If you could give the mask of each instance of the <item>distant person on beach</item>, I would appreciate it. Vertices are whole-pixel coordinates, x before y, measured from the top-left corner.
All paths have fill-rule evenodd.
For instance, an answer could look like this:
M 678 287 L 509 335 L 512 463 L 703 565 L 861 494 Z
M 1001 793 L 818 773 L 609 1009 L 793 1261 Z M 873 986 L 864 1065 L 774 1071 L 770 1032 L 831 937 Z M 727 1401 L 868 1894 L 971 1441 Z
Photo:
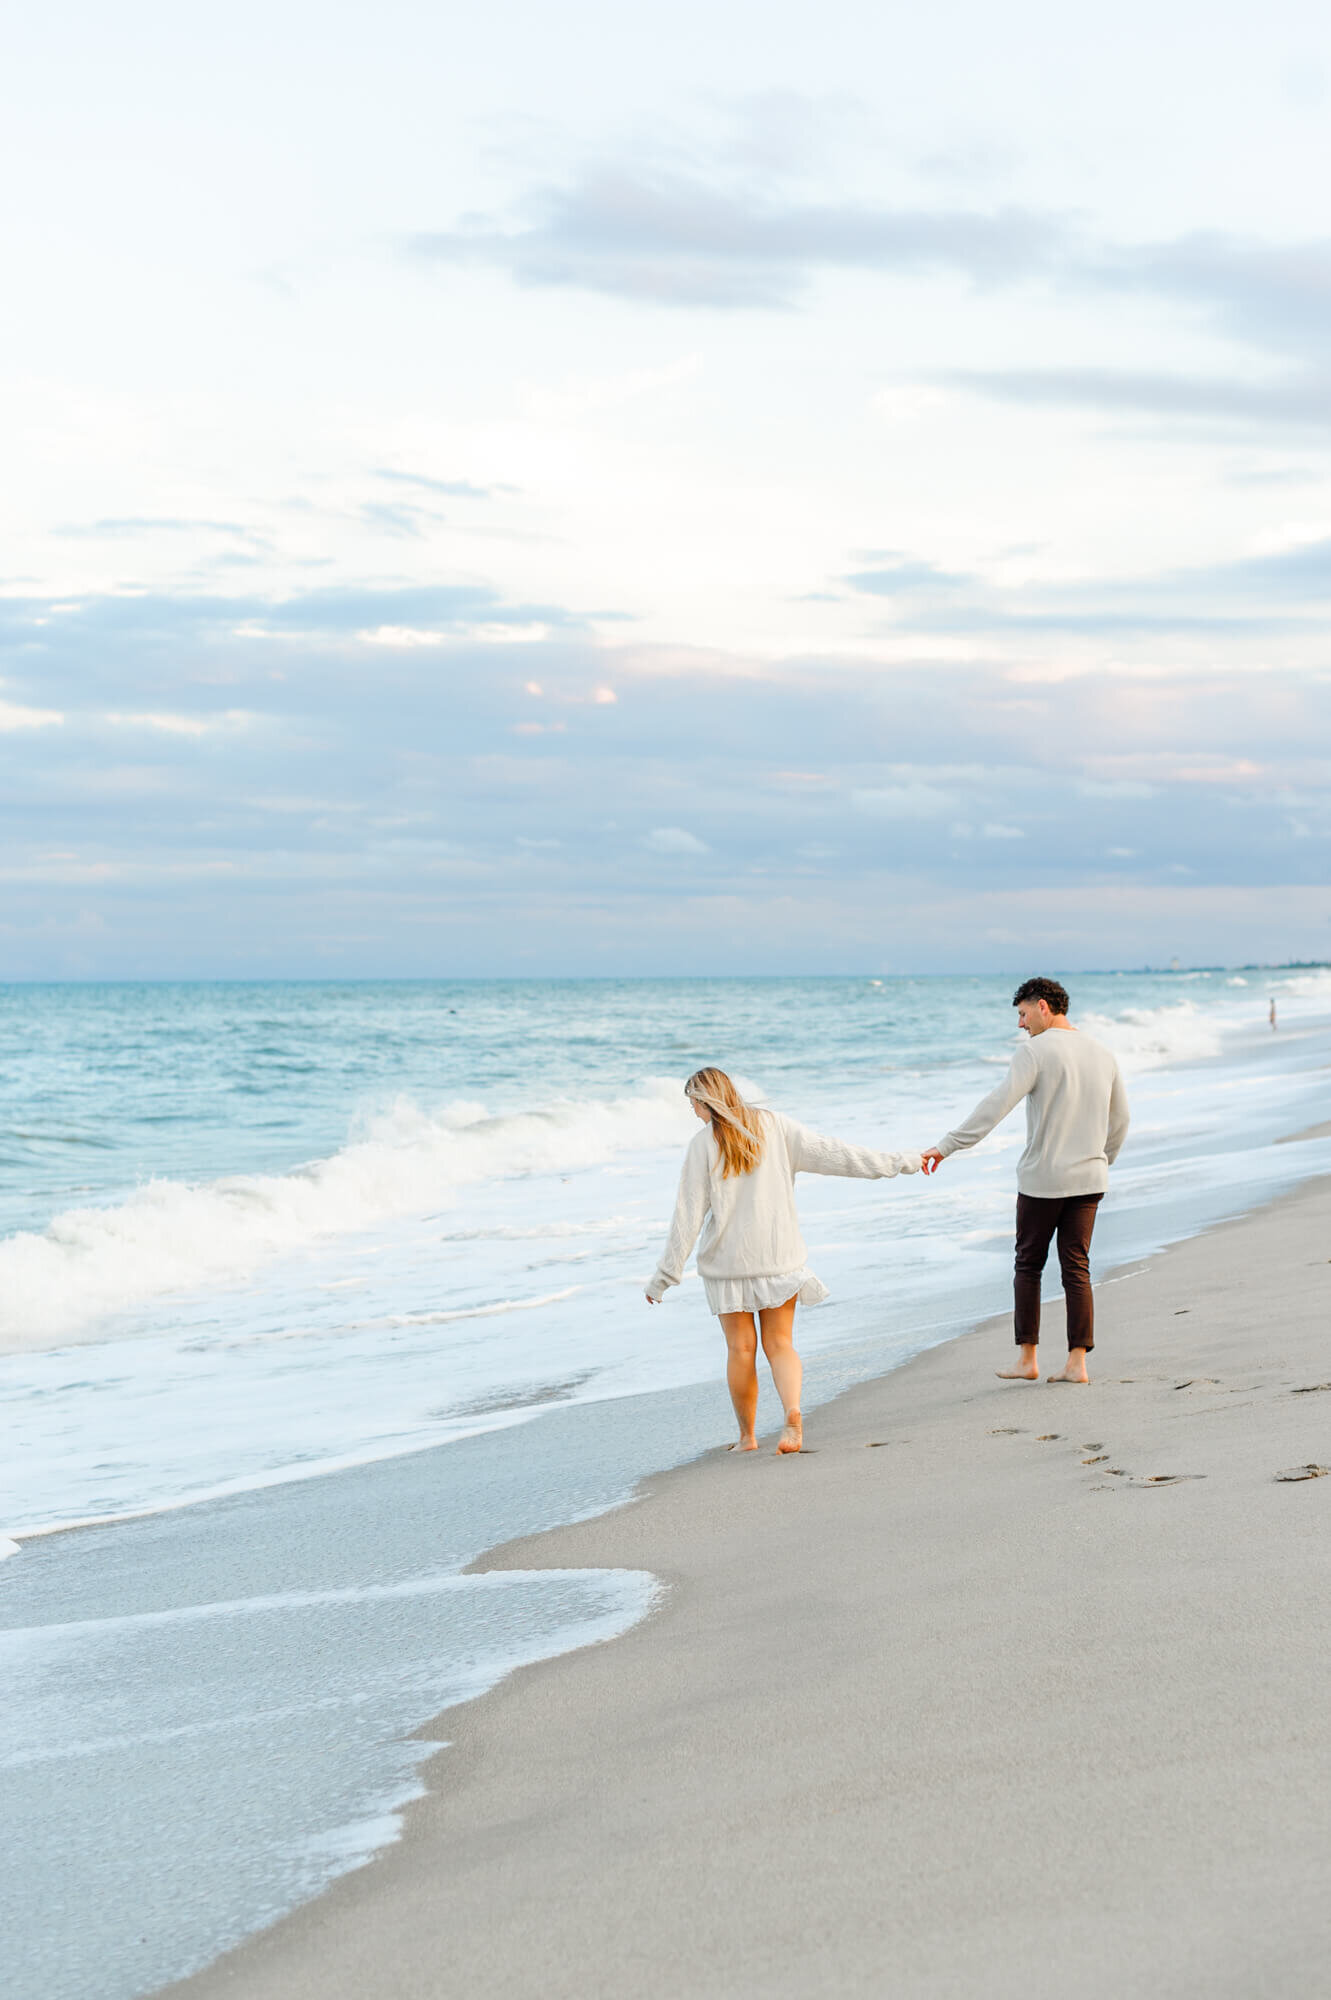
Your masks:
M 925 1173 L 933 1173 L 950 1154 L 975 1146 L 1025 1097 L 1028 1141 L 1019 1161 L 1014 1282 L 1014 1331 L 1019 1353 L 1015 1367 L 997 1371 L 1002 1379 L 1037 1380 L 1042 1275 L 1052 1239 L 1056 1236 L 1066 1306 L 1068 1358 L 1064 1369 L 1048 1378 L 1051 1382 L 1087 1383 L 1086 1355 L 1093 1349 L 1093 1299 L 1088 1252 L 1098 1208 L 1130 1123 L 1126 1092 L 1113 1052 L 1072 1027 L 1067 990 L 1055 980 L 1036 976 L 1019 986 L 1012 1000 L 1028 1040 L 1015 1051 L 1006 1079 L 956 1128 L 922 1155 Z
M 782 1455 L 802 1450 L 802 1364 L 792 1340 L 796 1303 L 817 1304 L 828 1296 L 827 1287 L 807 1268 L 792 1184 L 797 1172 L 873 1179 L 920 1171 L 920 1154 L 876 1152 L 816 1134 L 782 1114 L 747 1104 L 726 1072 L 711 1066 L 690 1076 L 684 1092 L 706 1129 L 695 1136 L 686 1151 L 674 1216 L 665 1252 L 645 1294 L 654 1305 L 678 1282 L 701 1231 L 697 1263 L 710 1311 L 719 1317 L 728 1348 L 727 1381 L 741 1436 L 731 1450 L 756 1451 L 758 1318 L 762 1344 L 786 1418 L 776 1450 Z
M 1269 1023 L 1272 1030 L 1276 1030 L 1277 1026 L 1277 1015 L 1276 1002 L 1273 995 L 1270 1000 L 1269 1011 Z

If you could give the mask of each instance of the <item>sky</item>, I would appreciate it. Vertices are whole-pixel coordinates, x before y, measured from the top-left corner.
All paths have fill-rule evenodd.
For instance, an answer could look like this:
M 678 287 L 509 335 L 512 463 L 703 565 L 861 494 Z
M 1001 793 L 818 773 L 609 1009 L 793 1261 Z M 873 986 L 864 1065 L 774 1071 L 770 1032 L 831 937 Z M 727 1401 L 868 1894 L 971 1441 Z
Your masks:
M 409 3 L 51 4 L 11 21 L 0 79 L 0 438 L 0 979 L 984 971 L 1331 957 L 1331 14 L 1307 4 L 935 5 L 489 0 L 483 9 Z

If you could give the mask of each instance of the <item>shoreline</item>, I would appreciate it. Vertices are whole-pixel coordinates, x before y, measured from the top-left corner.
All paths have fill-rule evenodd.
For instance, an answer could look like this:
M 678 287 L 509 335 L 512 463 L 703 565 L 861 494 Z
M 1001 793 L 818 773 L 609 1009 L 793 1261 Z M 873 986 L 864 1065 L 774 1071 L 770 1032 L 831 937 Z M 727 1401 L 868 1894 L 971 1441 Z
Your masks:
M 1327 1598 L 1326 1487 L 1276 1475 L 1331 1456 L 1331 1402 L 1288 1392 L 1322 1385 L 1330 1369 L 1317 1341 L 1331 1300 L 1331 1261 L 1315 1257 L 1331 1203 L 1327 1177 L 1108 1274 L 1096 1287 L 1102 1375 L 1084 1390 L 997 1382 L 993 1319 L 817 1406 L 801 1460 L 711 1452 L 643 1482 L 610 1512 L 492 1548 L 468 1570 L 648 1569 L 666 1586 L 656 1610 L 613 1642 L 525 1667 L 416 1734 L 449 1749 L 393 1846 L 190 1978 L 159 1990 L 197 2000 L 239 1991 L 257 2000 L 438 1991 L 430 1968 L 451 1967 L 448 1990 L 556 1994 L 755 1993 L 792 1970 L 824 1992 L 879 1992 L 889 1967 L 917 1993 L 1123 1992 L 1125 1936 L 1106 1933 L 1099 1889 L 1074 1907 L 1058 1900 L 1067 1833 L 1126 1790 L 1136 1842 L 1113 1841 L 1113 1883 L 1143 1984 L 1176 1993 L 1280 1993 L 1331 1944 L 1331 1924 L 1309 1900 L 1309 1802 L 1297 1775 L 1331 1755 L 1329 1726 L 1313 1727 Z M 1293 1769 L 1270 1747 L 1259 1790 L 1281 1795 L 1283 1912 L 1254 1917 L 1233 1881 L 1206 1919 L 1225 1949 L 1209 1956 L 1189 1906 L 1227 1875 L 1195 1801 L 1168 1774 L 1233 1808 L 1235 1775 L 1214 1764 L 1229 1749 L 1251 1764 L 1268 1626 L 1249 1615 L 1259 1600 L 1296 1656 L 1310 1734 Z M 1196 1577 L 1223 1575 L 1243 1657 L 1223 1676 Z M 1281 1521 L 1308 1569 L 1295 1620 L 1264 1600 L 1262 1584 L 1289 1562 Z M 1187 1691 L 1207 1683 L 1233 1730 L 1199 1759 Z M 1268 1851 L 1243 1838 L 1272 1814 L 1238 1785 L 1248 1810 L 1228 1813 L 1232 1847 L 1273 1877 Z M 1255 1267 L 1282 1335 L 1246 1343 L 1244 1284 Z M 1118 1756 L 1083 1740 L 1059 1683 L 1071 1676 L 1076 1714 L 1113 1715 Z M 1249 1526 L 1267 1559 L 1245 1570 L 1230 1560 Z M 746 1937 L 739 1952 L 723 1879 L 729 1865 Z M 1129 1693 L 1147 1674 L 1165 1689 L 1135 1711 Z M 1122 1622 L 1145 1574 L 1151 1617 Z M 1046 1357 L 1059 1342 L 1062 1305 L 1046 1308 Z M 1027 1669 L 992 1686 L 994 1667 L 1025 1652 Z M 1250 1956 L 1242 1984 L 1227 1984 L 1237 1943 Z M 1035 1903 L 1021 1856 L 1050 1881 Z M 1275 1984 L 1250 1955 L 1261 1940 Z

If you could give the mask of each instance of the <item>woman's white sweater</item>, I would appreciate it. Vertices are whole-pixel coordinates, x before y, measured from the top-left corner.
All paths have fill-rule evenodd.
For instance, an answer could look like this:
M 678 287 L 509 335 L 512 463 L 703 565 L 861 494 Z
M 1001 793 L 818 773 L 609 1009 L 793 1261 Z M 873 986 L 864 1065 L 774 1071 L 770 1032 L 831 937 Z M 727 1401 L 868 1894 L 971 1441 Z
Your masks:
M 681 1280 L 686 1263 L 701 1232 L 696 1268 L 709 1278 L 761 1278 L 799 1271 L 807 1256 L 795 1205 L 793 1183 L 796 1172 L 862 1178 L 888 1178 L 920 1171 L 920 1153 L 877 1152 L 814 1133 L 781 1113 L 762 1111 L 763 1151 L 757 1166 L 747 1173 L 724 1177 L 719 1148 L 709 1124 L 702 1127 L 687 1148 L 670 1235 L 661 1262 L 646 1290 L 655 1301 Z

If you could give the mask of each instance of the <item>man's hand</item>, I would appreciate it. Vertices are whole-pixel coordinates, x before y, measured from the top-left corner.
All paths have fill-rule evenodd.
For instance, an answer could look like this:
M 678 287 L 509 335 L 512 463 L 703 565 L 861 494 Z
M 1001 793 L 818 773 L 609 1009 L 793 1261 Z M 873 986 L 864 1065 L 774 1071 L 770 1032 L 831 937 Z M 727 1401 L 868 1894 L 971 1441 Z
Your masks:
M 921 1155 L 922 1171 L 927 1175 L 935 1173 L 945 1157 L 936 1147 L 922 1151 Z

